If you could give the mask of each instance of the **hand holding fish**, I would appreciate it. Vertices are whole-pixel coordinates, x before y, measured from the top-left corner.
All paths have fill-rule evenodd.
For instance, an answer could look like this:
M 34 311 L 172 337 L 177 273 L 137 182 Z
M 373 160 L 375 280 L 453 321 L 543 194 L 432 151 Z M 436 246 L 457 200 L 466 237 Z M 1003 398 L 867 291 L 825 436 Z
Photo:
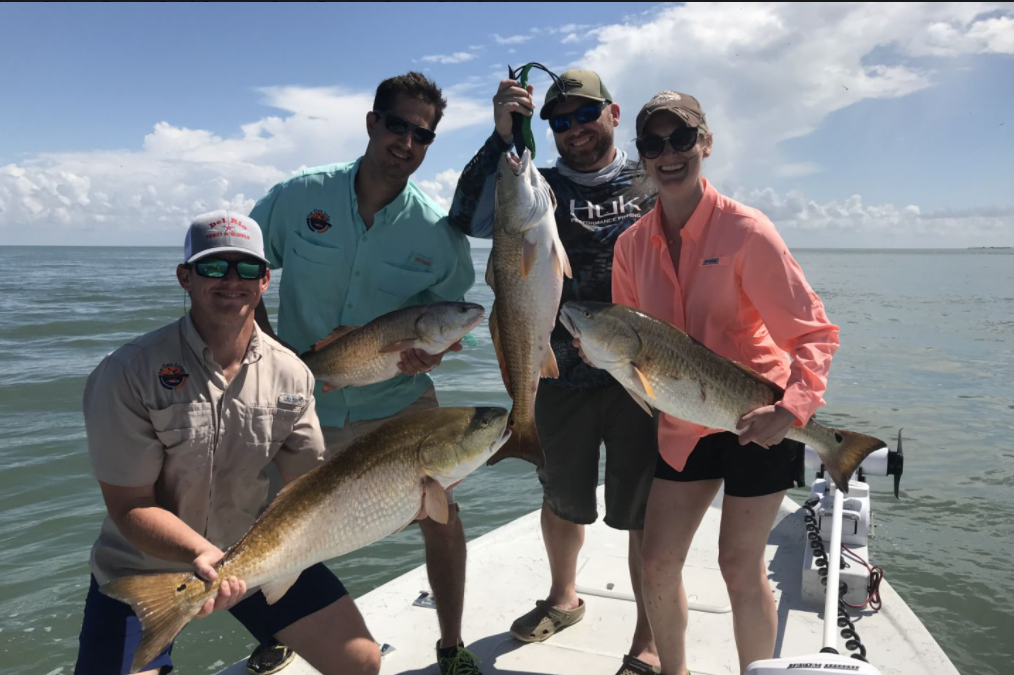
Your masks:
M 214 611 L 229 609 L 240 601 L 246 593 L 247 587 L 244 581 L 235 577 L 230 577 L 223 581 L 215 598 L 206 601 L 195 618 L 203 618 L 209 615 Z M 224 553 L 216 547 L 212 547 L 195 558 L 194 563 L 197 576 L 207 581 L 214 582 L 219 577 L 213 565 L 224 557 Z
M 594 368 L 599 368 L 588 359 L 582 350 L 580 340 L 579 338 L 574 338 L 572 341 L 573 346 L 577 349 L 580 357 L 587 365 Z
M 494 108 L 494 119 L 496 131 L 505 142 L 513 143 L 513 122 L 511 114 L 516 112 L 531 117 L 535 108 L 533 97 L 534 86 L 530 85 L 525 90 L 516 80 L 506 79 L 501 81 L 497 93 L 493 98 Z
M 399 364 L 397 364 L 399 371 L 406 375 L 415 375 L 429 372 L 441 364 L 444 354 L 452 351 L 454 352 L 461 351 L 463 347 L 459 341 L 451 345 L 446 351 L 436 354 L 431 354 L 419 349 L 412 349 L 401 352 Z
M 740 446 L 753 442 L 766 448 L 779 443 L 783 440 L 796 421 L 795 416 L 786 409 L 768 404 L 742 416 L 738 421 L 736 427 L 740 431 L 739 440 Z

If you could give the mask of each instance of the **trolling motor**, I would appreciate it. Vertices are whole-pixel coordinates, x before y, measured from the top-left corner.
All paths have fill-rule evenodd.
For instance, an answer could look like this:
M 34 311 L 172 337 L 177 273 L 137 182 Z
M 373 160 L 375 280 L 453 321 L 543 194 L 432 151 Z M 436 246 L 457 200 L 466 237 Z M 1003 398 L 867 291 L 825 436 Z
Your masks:
M 881 608 L 878 587 L 884 571 L 868 564 L 868 540 L 873 534 L 869 489 L 865 482 L 865 475 L 894 475 L 895 498 L 898 497 L 904 462 L 900 429 L 896 450 L 881 449 L 868 456 L 849 485 L 848 497 L 824 476 L 824 468 L 814 450 L 806 446 L 806 465 L 819 471 L 811 489 L 811 497 L 804 505 L 808 545 L 804 553 L 802 591 L 803 600 L 816 603 L 823 602 L 824 614 L 823 646 L 818 654 L 756 661 L 748 666 L 745 675 L 825 675 L 829 673 L 854 673 L 858 675 L 882 675 L 868 660 L 866 650 L 848 613 L 848 609 Z M 849 657 L 839 654 L 837 647 L 837 628 L 846 640 L 846 649 L 855 653 Z M 846 550 L 848 560 L 843 562 L 842 550 Z

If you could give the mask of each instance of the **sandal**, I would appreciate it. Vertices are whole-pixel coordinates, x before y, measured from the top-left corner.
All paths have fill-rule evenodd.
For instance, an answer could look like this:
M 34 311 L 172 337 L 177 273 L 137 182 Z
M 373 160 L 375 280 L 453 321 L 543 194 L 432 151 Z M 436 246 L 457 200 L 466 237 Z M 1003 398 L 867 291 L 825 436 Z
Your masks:
M 545 641 L 559 630 L 577 623 L 585 616 L 585 604 L 583 600 L 579 600 L 579 606 L 572 610 L 563 610 L 552 606 L 544 600 L 538 600 L 534 609 L 518 619 L 512 624 L 510 632 L 513 637 L 520 641 L 528 643 Z
M 294 660 L 295 654 L 291 649 L 273 639 L 272 642 L 260 644 L 248 659 L 246 665 L 247 671 L 252 675 L 272 675 L 282 670 Z
M 637 658 L 628 654 L 623 657 L 621 666 L 615 675 L 659 675 L 662 669 L 658 666 L 653 666 Z

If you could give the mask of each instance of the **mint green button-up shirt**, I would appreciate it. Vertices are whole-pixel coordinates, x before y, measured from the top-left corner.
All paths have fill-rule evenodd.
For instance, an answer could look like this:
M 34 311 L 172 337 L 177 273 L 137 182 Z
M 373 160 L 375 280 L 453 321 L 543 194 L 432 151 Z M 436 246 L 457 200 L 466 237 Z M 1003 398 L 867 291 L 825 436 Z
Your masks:
M 474 282 L 474 270 L 466 237 L 449 225 L 445 212 L 410 181 L 400 195 L 375 215 L 373 227 L 367 229 L 359 213 L 354 181 L 361 159 L 353 163 L 329 165 L 306 170 L 270 189 L 249 214 L 263 229 L 266 255 L 273 269 L 283 268 L 277 331 L 282 340 L 302 352 L 340 325 L 361 326 L 384 314 L 403 307 L 444 300 L 459 301 Z M 429 375 L 398 376 L 385 382 L 323 393 L 318 382 L 315 389 L 318 416 L 323 426 L 343 427 L 347 418 L 353 421 L 391 416 L 409 405 L 433 384 Z

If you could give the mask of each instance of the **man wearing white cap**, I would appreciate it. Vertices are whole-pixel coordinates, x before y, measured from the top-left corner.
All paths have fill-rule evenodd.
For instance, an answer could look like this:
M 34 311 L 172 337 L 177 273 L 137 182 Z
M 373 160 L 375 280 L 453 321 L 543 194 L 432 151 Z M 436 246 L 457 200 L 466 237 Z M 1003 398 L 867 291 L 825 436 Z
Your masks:
M 250 217 L 218 210 L 195 218 L 186 235 L 184 258 L 175 273 L 192 300 L 192 309 L 176 322 L 135 339 L 106 357 L 89 377 L 83 395 L 89 457 L 109 512 L 91 554 L 91 583 L 86 602 L 76 673 L 127 673 L 140 639 L 140 624 L 130 607 L 102 594 L 98 587 L 111 580 L 131 574 L 194 571 L 204 579 L 215 580 L 214 564 L 250 527 L 269 496 L 265 468 L 273 462 L 286 483 L 324 461 L 324 442 L 315 411 L 312 373 L 288 350 L 255 326 L 254 312 L 270 281 L 260 228 Z M 217 598 L 206 603 L 199 617 L 227 608 L 258 640 L 282 639 L 323 673 L 379 673 L 380 654 L 344 585 L 321 563 L 308 569 L 280 601 L 269 607 L 260 591 L 242 600 L 247 588 L 242 579 L 225 579 Z M 171 645 L 141 671 L 147 675 L 170 672 Z

